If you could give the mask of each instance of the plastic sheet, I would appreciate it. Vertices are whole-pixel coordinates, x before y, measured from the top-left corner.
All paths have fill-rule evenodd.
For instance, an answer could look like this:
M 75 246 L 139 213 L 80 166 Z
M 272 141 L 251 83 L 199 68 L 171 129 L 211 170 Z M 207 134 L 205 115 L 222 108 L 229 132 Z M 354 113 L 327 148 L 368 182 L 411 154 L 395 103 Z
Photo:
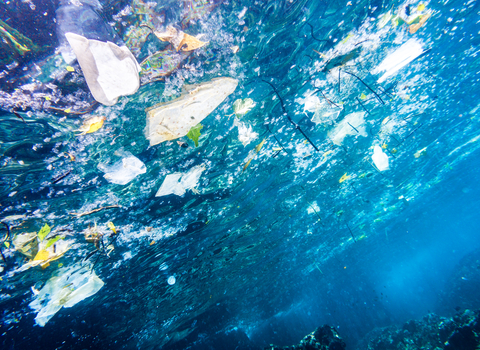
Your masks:
M 124 185 L 128 183 L 134 179 L 138 175 L 146 173 L 146 167 L 144 163 L 130 153 L 131 152 L 122 151 L 118 151 L 115 153 L 123 158 L 110 166 L 103 164 L 98 164 L 98 169 L 105 173 L 104 178 L 108 181 L 115 184 Z
M 87 267 L 79 268 L 75 265 L 70 268 L 60 269 L 60 275 L 50 278 L 36 296 L 36 298 L 29 305 L 37 314 L 35 320 L 37 325 L 42 327 L 63 307 L 71 307 L 83 300 L 97 293 L 103 287 L 104 283 L 96 274 Z
M 186 173 L 175 173 L 167 175 L 165 179 L 155 196 L 158 197 L 173 194 L 180 196 L 183 196 L 188 189 L 194 189 L 197 185 L 200 177 L 202 173 L 205 169 L 205 165 L 197 165 L 192 168 Z
M 113 43 L 87 39 L 83 36 L 72 33 L 66 33 L 65 36 L 70 44 L 81 67 L 89 88 L 95 100 L 105 105 L 110 106 L 115 104 L 120 96 L 130 95 L 136 92 L 140 86 L 139 73 L 141 69 L 135 58 L 126 46 L 120 47 Z
M 329 134 L 329 136 L 333 143 L 337 145 L 341 145 L 344 138 L 348 135 L 358 135 L 366 137 L 367 135 L 364 123 L 364 112 L 356 112 L 348 115 L 340 122 L 337 125 Z
M 173 140 L 186 135 L 192 127 L 198 124 L 205 118 L 236 89 L 238 82 L 236 79 L 228 78 L 217 78 L 202 84 L 190 86 L 185 86 L 187 92 L 179 98 L 167 103 L 163 103 L 146 109 L 147 115 L 147 121 L 146 136 L 150 141 L 150 146 L 169 140 Z
M 384 171 L 389 169 L 389 160 L 387 155 L 383 152 L 381 147 L 375 144 L 374 149 L 374 154 L 372 155 L 372 159 L 379 171 Z

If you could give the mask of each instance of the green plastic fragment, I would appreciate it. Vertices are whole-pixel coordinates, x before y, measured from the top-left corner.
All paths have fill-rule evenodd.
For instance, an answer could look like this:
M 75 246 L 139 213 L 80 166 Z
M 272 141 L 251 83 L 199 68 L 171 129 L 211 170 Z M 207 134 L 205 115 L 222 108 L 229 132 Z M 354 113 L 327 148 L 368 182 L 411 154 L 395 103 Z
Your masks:
M 197 124 L 196 126 L 192 127 L 186 136 L 195 142 L 195 147 L 198 147 L 198 142 L 199 138 L 201 135 L 200 131 L 203 127 L 203 125 L 201 124 Z
M 64 239 L 65 237 L 61 235 L 59 235 L 55 237 L 48 240 L 45 248 L 46 249 L 48 248 L 60 239 Z
M 44 241 L 42 240 L 50 233 L 51 229 L 49 225 L 47 224 L 46 223 L 38 233 L 37 235 L 40 241 Z
M 10 243 L 8 242 L 4 242 L 4 244 L 8 249 L 10 247 Z

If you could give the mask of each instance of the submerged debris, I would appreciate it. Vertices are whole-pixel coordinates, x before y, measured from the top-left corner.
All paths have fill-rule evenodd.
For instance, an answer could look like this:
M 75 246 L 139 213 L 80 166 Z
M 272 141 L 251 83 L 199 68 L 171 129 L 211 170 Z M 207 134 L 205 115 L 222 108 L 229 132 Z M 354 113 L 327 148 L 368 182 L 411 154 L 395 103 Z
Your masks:
M 186 87 L 188 92 L 176 99 L 166 103 L 162 103 L 147 109 L 147 121 L 146 136 L 150 141 L 150 147 L 165 141 L 172 140 L 187 135 L 191 128 L 199 123 L 205 118 L 236 89 L 238 82 L 236 79 L 228 78 L 217 78 L 205 83 Z

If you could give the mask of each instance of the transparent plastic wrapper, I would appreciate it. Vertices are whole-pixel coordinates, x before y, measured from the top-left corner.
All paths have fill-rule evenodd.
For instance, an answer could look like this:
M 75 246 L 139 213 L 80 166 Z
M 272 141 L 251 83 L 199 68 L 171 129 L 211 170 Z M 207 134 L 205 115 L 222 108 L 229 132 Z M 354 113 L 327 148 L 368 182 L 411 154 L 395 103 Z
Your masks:
M 83 300 L 97 293 L 103 287 L 104 283 L 96 274 L 87 267 L 80 267 L 75 265 L 69 268 L 64 268 L 59 270 L 59 275 L 50 278 L 36 296 L 36 297 L 29 305 L 37 314 L 35 320 L 37 325 L 42 327 L 63 307 L 71 307 Z
M 208 82 L 196 85 L 184 86 L 187 92 L 180 97 L 172 101 L 166 103 L 162 103 L 147 109 L 147 119 L 146 136 L 150 141 L 150 146 L 158 144 L 162 142 L 175 139 L 187 135 L 191 128 L 195 126 L 205 118 L 236 89 L 238 82 L 236 79 L 223 77 L 214 79 Z
M 140 85 L 139 73 L 141 70 L 140 66 L 133 55 L 126 46 L 119 46 L 111 42 L 104 42 L 96 40 L 90 40 L 83 36 L 72 33 L 64 33 L 74 52 L 78 62 L 81 67 L 89 88 L 95 100 L 105 105 L 110 106 L 115 104 L 120 96 L 130 95 L 136 92 Z
M 123 158 L 110 166 L 101 163 L 97 166 L 99 170 L 105 173 L 104 177 L 107 181 L 115 184 L 124 185 L 128 183 L 134 179 L 138 175 L 146 173 L 146 167 L 144 163 L 134 156 L 128 151 L 118 150 L 115 154 Z
M 37 232 L 31 232 L 29 233 L 25 233 L 16 235 L 12 242 L 15 248 L 15 250 L 26 256 L 32 260 L 38 252 L 38 247 Z
M 364 124 L 365 122 L 364 118 L 365 114 L 364 112 L 356 112 L 348 115 L 341 121 L 337 125 L 329 134 L 329 136 L 333 143 L 337 145 L 341 145 L 344 138 L 348 135 L 359 135 L 365 137 L 367 137 L 366 129 Z
M 389 169 L 389 160 L 387 154 L 385 154 L 380 146 L 376 145 L 374 147 L 374 154 L 372 155 L 372 159 L 379 171 L 384 171 Z
M 202 173 L 205 169 L 205 165 L 198 165 L 191 168 L 187 173 L 175 173 L 167 175 L 164 181 L 155 196 L 157 197 L 164 196 L 171 194 L 182 196 L 185 194 L 186 190 L 190 189 L 195 192 L 195 188 Z

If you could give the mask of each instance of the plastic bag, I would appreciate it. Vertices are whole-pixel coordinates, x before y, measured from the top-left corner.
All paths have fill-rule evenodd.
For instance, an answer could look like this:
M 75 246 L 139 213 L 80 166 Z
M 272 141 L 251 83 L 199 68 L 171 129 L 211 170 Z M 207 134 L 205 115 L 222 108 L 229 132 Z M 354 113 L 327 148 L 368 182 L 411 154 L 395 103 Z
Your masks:
M 389 160 L 387 155 L 383 152 L 381 147 L 375 144 L 374 149 L 374 154 L 372 155 L 372 159 L 374 163 L 380 172 L 381 171 L 388 170 L 389 168 Z
M 135 58 L 126 46 L 120 47 L 111 42 L 104 42 L 96 40 L 90 40 L 80 35 L 72 33 L 66 33 L 65 35 L 74 52 L 78 62 L 81 67 L 89 88 L 95 100 L 105 105 L 110 106 L 115 104 L 120 96 L 130 95 L 136 92 L 140 86 L 139 73 L 141 69 Z
M 124 185 L 133 180 L 138 175 L 146 173 L 146 167 L 144 163 L 127 151 L 120 150 L 115 153 L 123 158 L 110 166 L 101 163 L 98 165 L 98 169 L 105 173 L 104 178 L 108 181 L 115 184 Z
M 60 270 L 60 275 L 50 278 L 36 296 L 36 297 L 28 306 L 38 313 L 35 319 L 37 325 L 42 327 L 63 307 L 71 307 L 83 300 L 97 293 L 103 287 L 104 283 L 96 274 L 87 267 L 78 268 L 75 264 L 72 268 L 65 268 Z
M 345 136 L 350 135 L 359 135 L 365 137 L 367 136 L 365 127 L 364 122 L 364 112 L 356 112 L 348 115 L 340 122 L 337 125 L 329 134 L 329 136 L 333 143 L 337 145 L 341 145 Z
M 222 77 L 214 79 L 208 82 L 197 85 L 189 86 L 184 86 L 187 92 L 180 97 L 167 103 L 162 103 L 147 109 L 147 121 L 146 136 L 150 141 L 150 146 L 169 140 L 173 140 L 180 137 L 187 135 L 191 128 L 199 123 L 205 118 L 236 89 L 239 82 L 235 79 Z
M 158 197 L 173 194 L 180 196 L 183 196 L 188 189 L 194 190 L 202 173 L 205 169 L 205 165 L 197 165 L 192 168 L 186 173 L 176 173 L 167 175 L 165 179 L 155 196 Z

